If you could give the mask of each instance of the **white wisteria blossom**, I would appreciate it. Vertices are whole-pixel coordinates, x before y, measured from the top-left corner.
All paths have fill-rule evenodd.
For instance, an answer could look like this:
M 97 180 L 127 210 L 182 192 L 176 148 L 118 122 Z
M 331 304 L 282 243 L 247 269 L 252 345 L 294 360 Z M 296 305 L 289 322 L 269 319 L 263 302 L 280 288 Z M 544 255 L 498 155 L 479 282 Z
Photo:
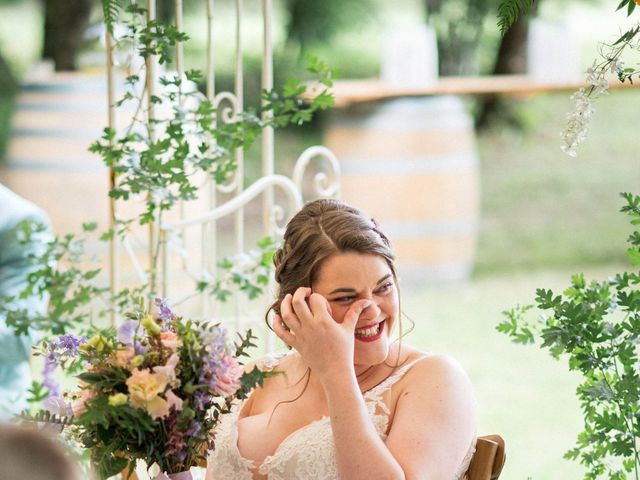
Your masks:
M 561 133 L 561 151 L 572 157 L 577 157 L 577 148 L 587 137 L 591 120 L 594 112 L 593 101 L 609 93 L 609 76 L 612 72 L 620 77 L 624 71 L 623 63 L 618 59 L 621 52 L 618 48 L 613 55 L 600 54 L 606 59 L 603 63 L 597 64 L 595 60 L 592 66 L 586 70 L 586 81 L 589 87 L 582 87 L 569 98 L 576 103 L 574 110 L 566 115 L 567 119 L 567 126 Z
M 575 110 L 567 114 L 567 126 L 561 134 L 562 141 L 561 148 L 563 152 L 572 157 L 576 157 L 579 144 L 586 139 L 589 129 L 590 123 L 594 110 L 591 98 L 586 93 L 584 88 L 581 88 L 569 98 L 575 102 Z

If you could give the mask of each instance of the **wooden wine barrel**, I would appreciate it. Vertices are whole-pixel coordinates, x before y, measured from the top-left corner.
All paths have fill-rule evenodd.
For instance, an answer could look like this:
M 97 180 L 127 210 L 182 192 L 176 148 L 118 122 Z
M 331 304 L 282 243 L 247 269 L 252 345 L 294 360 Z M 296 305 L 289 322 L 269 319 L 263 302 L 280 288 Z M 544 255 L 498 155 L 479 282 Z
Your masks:
M 77 232 L 82 222 L 107 220 L 108 210 L 108 171 L 99 156 L 88 152 L 89 145 L 101 136 L 103 128 L 107 125 L 107 89 L 105 76 L 74 73 L 51 73 L 39 78 L 25 79 L 17 98 L 16 110 L 12 120 L 11 135 L 7 155 L 7 161 L 0 173 L 0 181 L 11 189 L 42 207 L 49 214 L 56 233 Z
M 400 275 L 411 280 L 435 282 L 446 280 L 466 280 L 472 271 L 478 227 L 479 201 L 478 157 L 476 152 L 473 122 L 460 99 L 452 96 L 435 97 L 405 98 L 348 107 L 335 111 L 326 135 L 326 145 L 337 155 L 342 169 L 341 186 L 342 198 L 375 218 L 389 236 L 396 252 Z

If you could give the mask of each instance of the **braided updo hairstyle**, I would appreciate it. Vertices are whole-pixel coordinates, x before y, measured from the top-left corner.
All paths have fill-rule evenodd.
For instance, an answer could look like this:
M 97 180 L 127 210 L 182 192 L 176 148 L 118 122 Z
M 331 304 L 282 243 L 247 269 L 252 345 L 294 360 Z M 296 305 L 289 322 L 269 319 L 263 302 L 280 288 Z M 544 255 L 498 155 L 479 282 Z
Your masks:
M 277 297 L 266 313 L 273 311 L 279 315 L 280 305 L 286 294 L 293 294 L 298 287 L 311 287 L 319 268 L 323 261 L 333 254 L 350 252 L 377 255 L 385 259 L 395 277 L 394 257 L 389 240 L 374 220 L 367 217 L 359 210 L 337 200 L 331 199 L 319 199 L 306 204 L 287 224 L 282 247 L 274 254 L 275 278 L 278 284 Z

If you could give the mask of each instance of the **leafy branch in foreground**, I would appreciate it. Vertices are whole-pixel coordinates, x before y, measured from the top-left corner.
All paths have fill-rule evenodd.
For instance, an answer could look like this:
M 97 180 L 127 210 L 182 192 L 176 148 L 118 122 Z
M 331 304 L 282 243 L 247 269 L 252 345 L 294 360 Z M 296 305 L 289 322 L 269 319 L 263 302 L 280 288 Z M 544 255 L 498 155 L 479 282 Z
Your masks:
M 524 315 L 531 307 L 517 307 L 503 314 L 508 318 L 497 326 L 498 331 L 505 333 L 517 343 L 532 343 L 539 339 L 541 348 L 547 348 L 552 356 L 557 359 L 564 355 L 568 357 L 569 370 L 579 371 L 583 379 L 577 390 L 584 417 L 584 430 L 578 436 L 576 446 L 565 454 L 566 458 L 580 461 L 588 470 L 585 479 L 594 480 L 605 475 L 610 480 L 625 480 L 632 472 L 636 480 L 640 478 L 640 332 L 640 272 L 622 272 L 607 280 L 587 282 L 583 274 L 572 275 L 570 286 L 560 296 L 549 289 L 537 289 L 535 299 L 538 309 L 546 313 L 534 321 Z M 632 225 L 640 225 L 640 196 L 622 193 L 627 203 L 621 210 L 630 215 Z M 630 235 L 628 255 L 633 266 L 640 266 L 640 232 L 635 231 Z
M 32 329 L 57 335 L 62 334 L 78 324 L 87 323 L 90 317 L 88 311 L 91 303 L 106 298 L 108 288 L 96 285 L 95 281 L 100 271 L 95 262 L 85 254 L 85 246 L 90 234 L 96 227 L 94 223 L 83 224 L 83 233 L 76 235 L 71 234 L 42 241 L 37 239 L 44 231 L 44 227 L 28 222 L 19 224 L 20 232 L 19 242 L 24 245 L 37 244 L 43 245 L 42 251 L 30 253 L 27 259 L 31 267 L 25 289 L 17 295 L 5 298 L 0 305 L 0 314 L 6 318 L 6 324 L 18 335 L 25 335 Z M 23 306 L 23 300 L 30 298 L 41 298 L 49 296 L 49 310 L 41 314 Z
M 122 6 L 121 8 L 120 0 L 101 0 L 102 8 L 105 24 L 109 32 L 113 35 L 113 28 L 114 24 L 120 13 Z

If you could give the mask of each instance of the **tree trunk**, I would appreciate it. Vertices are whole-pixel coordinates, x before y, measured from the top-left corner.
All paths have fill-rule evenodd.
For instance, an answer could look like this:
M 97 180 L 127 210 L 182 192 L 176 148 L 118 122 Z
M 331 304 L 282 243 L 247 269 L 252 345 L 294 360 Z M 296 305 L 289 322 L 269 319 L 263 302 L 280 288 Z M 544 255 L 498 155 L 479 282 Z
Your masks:
M 17 82 L 9 66 L 1 52 L 0 53 L 0 96 L 3 96 L 11 94 L 15 91 L 17 86 Z
M 78 52 L 82 44 L 84 32 L 87 26 L 91 9 L 94 4 L 94 0 L 44 0 L 44 40 L 42 58 L 54 60 L 55 71 L 77 70 L 76 60 Z
M 527 70 L 527 45 L 529 21 L 536 13 L 540 0 L 537 0 L 527 14 L 520 16 L 502 38 L 492 73 L 496 75 L 511 74 L 524 74 Z M 520 122 L 513 108 L 513 102 L 498 95 L 486 96 L 480 103 L 476 123 L 479 129 L 486 128 L 494 120 L 504 121 L 515 126 L 519 126 Z

